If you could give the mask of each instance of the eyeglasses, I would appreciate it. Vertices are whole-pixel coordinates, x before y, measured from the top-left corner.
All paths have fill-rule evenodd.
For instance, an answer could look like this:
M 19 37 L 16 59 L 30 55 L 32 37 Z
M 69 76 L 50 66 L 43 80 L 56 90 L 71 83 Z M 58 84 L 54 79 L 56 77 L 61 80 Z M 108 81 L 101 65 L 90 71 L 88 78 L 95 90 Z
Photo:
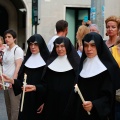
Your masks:
M 34 46 L 38 46 L 38 43 L 34 42 L 35 43 L 30 43 L 29 45 L 30 47 Z

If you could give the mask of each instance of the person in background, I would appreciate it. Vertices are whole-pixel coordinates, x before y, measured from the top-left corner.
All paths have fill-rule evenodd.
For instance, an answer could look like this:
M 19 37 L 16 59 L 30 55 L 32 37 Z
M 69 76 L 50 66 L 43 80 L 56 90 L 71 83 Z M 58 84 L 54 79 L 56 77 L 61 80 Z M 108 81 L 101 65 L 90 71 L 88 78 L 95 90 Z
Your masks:
M 78 46 L 78 48 L 77 52 L 80 57 L 82 56 L 82 54 L 83 46 Z
M 4 43 L 4 40 L 2 36 L 0 36 L 0 51 L 3 51 L 4 53 L 6 46 Z
M 88 20 L 86 23 L 87 28 L 88 27 L 92 24 L 91 20 Z
M 0 71 L 2 71 L 2 60 L 4 52 L 7 46 L 4 44 L 4 40 L 2 36 L 0 36 Z
M 118 63 L 120 69 L 120 37 L 118 37 L 114 46 L 112 47 L 110 48 L 112 49 L 110 49 L 113 56 L 117 63 Z M 119 93 L 120 95 L 120 90 L 119 88 L 116 92 L 116 107 L 115 120 L 120 120 L 120 101 L 118 97 L 117 96 Z
M 45 67 L 47 59 L 48 59 L 49 55 L 49 51 L 43 38 L 40 34 L 34 34 L 27 40 L 28 46 L 27 52 L 23 62 L 19 71 L 18 78 L 16 79 L 12 79 L 4 75 L 6 81 L 12 83 L 13 88 L 15 95 L 20 95 L 18 94 L 22 93 L 22 89 L 24 78 L 24 74 L 28 75 L 26 80 L 27 84 L 36 85 L 40 84 L 41 79 L 44 67 Z M 40 92 L 33 92 L 35 91 L 27 93 L 25 95 L 23 109 L 22 111 L 19 111 L 19 115 L 18 120 L 41 120 L 42 118 L 42 114 L 38 114 L 41 113 L 44 105 L 42 105 L 42 101 L 43 97 L 38 93 Z M 21 101 L 20 103 L 20 108 L 21 106 Z
M 119 31 L 120 27 L 120 19 L 116 16 L 110 16 L 105 20 L 106 28 L 106 35 L 109 37 L 107 41 L 106 42 L 106 46 L 107 44 L 108 48 L 112 48 L 110 47 L 114 46 L 115 43 L 118 36 Z
M 97 25 L 95 24 L 90 24 L 90 27 L 89 25 L 90 32 L 95 32 L 99 33 L 99 30 Z
M 5 74 L 10 77 L 10 78 L 15 79 L 18 77 L 18 72 L 22 63 L 24 55 L 23 51 L 19 46 L 15 44 L 16 38 L 17 36 L 15 31 L 11 29 L 9 29 L 5 31 L 4 34 L 5 43 L 6 43 L 8 47 L 7 48 L 4 52 L 2 63 L 3 63 L 3 74 Z M 8 118 L 8 120 L 18 120 L 19 103 L 20 101 L 20 94 L 19 96 L 15 96 L 13 90 L 12 85 L 8 83 L 5 84 L 8 85 L 8 89 L 4 91 L 4 94 L 6 107 Z
M 116 40 L 115 44 L 112 48 L 111 46 L 111 52 L 113 56 L 117 62 L 120 68 L 120 38 L 119 36 Z
M 64 20 L 60 20 L 56 22 L 56 26 L 55 24 L 57 34 L 51 38 L 47 45 L 48 48 L 50 52 L 51 53 L 54 46 L 53 42 L 56 41 L 54 40 L 60 36 L 66 36 L 68 33 L 68 22 Z
M 83 19 L 82 21 L 82 25 L 85 25 L 86 27 L 86 23 Z
M 81 57 L 82 53 L 82 46 L 83 48 L 82 44 L 82 40 L 85 35 L 90 32 L 89 28 L 84 25 L 81 25 L 78 29 L 76 35 L 77 43 L 76 48 L 77 46 L 77 51 L 80 57 Z
M 73 91 L 73 97 L 71 94 L 71 98 L 69 101 L 66 112 L 67 113 L 66 120 L 68 116 L 70 119 L 68 120 L 108 120 L 115 112 L 116 111 L 111 109 L 113 109 L 115 92 L 116 89 L 120 88 L 120 79 L 119 81 L 120 73 L 119 68 L 117 64 L 109 50 L 103 40 L 101 35 L 95 32 L 91 32 L 86 35 L 83 39 L 83 51 L 79 67 L 80 69 L 77 82 L 79 88 L 85 101 L 82 101 L 79 95 Z M 90 112 L 90 114 L 87 113 Z M 99 65 L 99 70 L 98 68 Z
M 68 103 L 71 93 L 72 89 L 73 89 L 76 77 L 79 67 L 80 58 L 71 42 L 70 42 L 69 38 L 65 37 L 58 37 L 54 42 L 54 47 L 52 52 L 48 60 L 45 68 L 43 74 L 43 78 L 41 83 L 38 87 L 38 85 L 26 85 L 25 90 L 26 88 L 26 92 L 34 91 L 39 92 L 40 92 L 40 96 L 42 95 L 45 90 L 46 92 L 46 94 L 44 98 L 44 110 L 43 108 L 44 119 L 42 120 L 63 120 L 64 118 L 64 112 Z
M 111 49 L 115 44 L 120 32 L 119 33 L 120 27 L 120 18 L 116 16 L 110 16 L 105 20 L 106 28 L 106 34 L 109 38 L 106 42 L 107 47 L 110 49 L 111 52 Z M 120 112 L 120 105 L 117 104 L 119 104 L 116 100 L 116 106 L 115 104 L 116 108 L 116 113 L 115 114 L 117 115 L 115 119 L 118 120 L 120 120 L 116 118 L 119 117 L 120 118 L 119 114 Z
M 88 27 L 92 24 L 91 20 L 88 20 L 86 23 L 83 19 L 82 21 L 82 25 L 84 25 Z

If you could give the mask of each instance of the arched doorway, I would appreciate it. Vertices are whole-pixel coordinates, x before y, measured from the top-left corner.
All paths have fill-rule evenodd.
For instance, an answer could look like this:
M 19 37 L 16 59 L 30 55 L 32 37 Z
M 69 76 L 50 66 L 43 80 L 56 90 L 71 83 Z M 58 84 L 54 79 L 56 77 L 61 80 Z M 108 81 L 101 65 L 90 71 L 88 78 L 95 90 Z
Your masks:
M 3 36 L 4 32 L 4 31 L 8 29 L 8 14 L 5 8 L 1 6 L 0 7 L 0 17 L 1 15 L 0 20 L 0 35 Z
M 13 29 L 17 34 L 17 39 L 16 43 L 23 49 L 25 49 L 26 35 L 26 12 L 25 12 L 20 11 L 20 9 L 24 9 L 25 7 L 25 6 L 22 0 L 16 1 L 17 0 L 3 0 L 5 1 L 0 1 L 0 35 L 3 35 L 4 31 L 8 29 Z M 7 5 L 6 2 L 6 1 L 7 1 Z

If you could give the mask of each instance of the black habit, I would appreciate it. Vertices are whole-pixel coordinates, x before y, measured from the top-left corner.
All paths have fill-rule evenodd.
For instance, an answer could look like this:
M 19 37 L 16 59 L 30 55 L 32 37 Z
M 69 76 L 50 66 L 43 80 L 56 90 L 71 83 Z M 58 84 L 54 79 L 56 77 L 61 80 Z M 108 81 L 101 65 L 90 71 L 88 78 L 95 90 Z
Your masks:
M 44 116 L 44 120 L 63 120 L 64 116 L 64 112 L 68 103 L 71 92 L 74 87 L 74 85 L 76 77 L 78 71 L 79 61 L 80 63 L 80 58 L 75 49 L 70 41 L 67 37 L 59 37 L 55 40 L 54 45 L 54 47 L 49 59 L 48 60 L 46 64 L 47 64 L 43 74 L 43 78 L 42 83 L 43 81 L 43 86 L 37 85 L 36 87 L 38 92 L 46 91 L 46 96 L 44 100 L 44 108 L 43 112 Z M 69 62 L 72 67 L 72 69 L 65 71 L 60 72 L 58 71 L 53 70 L 48 67 L 58 56 L 56 52 L 56 44 L 62 44 L 60 43 L 64 43 L 66 50 L 66 55 Z M 58 65 L 55 66 L 58 67 Z M 59 64 L 61 64 L 60 62 Z
M 38 45 L 40 52 L 39 52 L 44 61 L 46 62 L 48 57 L 49 57 L 49 52 L 46 45 L 44 40 L 41 35 L 37 34 L 36 34 L 32 36 L 28 39 L 27 44 L 28 42 L 28 47 L 26 55 L 24 60 L 19 71 L 18 77 L 14 82 L 13 88 L 15 95 L 17 95 L 21 93 L 22 93 L 22 89 L 20 88 L 23 86 L 24 76 L 24 72 L 27 76 L 27 81 L 26 79 L 27 84 L 35 85 L 40 84 L 40 81 L 42 76 L 43 70 L 45 65 L 39 67 L 33 68 L 26 67 L 25 64 L 32 54 L 30 50 L 30 48 L 29 46 L 32 41 L 32 43 L 36 42 Z M 41 114 L 37 114 L 37 110 L 43 102 L 42 98 L 42 94 L 40 97 L 40 94 L 36 92 L 27 92 L 29 93 L 25 93 L 25 95 L 23 107 L 23 112 L 19 111 L 19 115 L 18 120 L 40 120 L 42 119 L 42 115 Z M 21 100 L 20 102 L 20 108 L 21 106 Z M 21 96 L 21 99 L 22 101 L 22 97 Z M 34 60 L 33 62 L 35 62 Z M 22 96 L 22 94 L 20 95 Z
M 45 81 L 46 79 L 47 85 L 47 93 L 45 101 L 43 113 L 44 113 L 45 120 L 62 120 L 63 114 L 69 99 L 71 91 L 72 91 L 74 85 L 75 75 L 74 71 L 72 70 L 64 72 L 57 72 L 53 71 L 48 68 L 46 72 Z
M 76 94 L 74 90 L 73 93 L 70 98 L 69 103 L 65 112 L 66 114 L 66 116 L 64 120 L 108 120 L 109 116 L 111 116 L 112 107 L 114 99 L 114 93 L 115 95 L 113 88 L 113 83 L 109 74 L 108 70 L 105 71 L 95 76 L 87 78 L 82 78 L 80 75 L 78 78 L 78 83 L 77 83 L 80 90 L 86 102 L 87 101 L 92 101 L 93 107 L 91 111 L 90 110 L 91 115 L 88 115 L 88 114 L 84 109 L 82 105 L 82 101 L 78 94 L 77 92 Z
M 87 34 L 83 39 L 83 51 L 80 63 L 80 67 L 77 84 L 81 91 L 86 102 L 87 101 L 91 101 L 93 105 L 93 107 L 91 111 L 91 115 L 87 115 L 89 114 L 83 109 L 82 102 L 78 94 L 73 91 L 73 93 L 70 98 L 69 103 L 66 110 L 66 120 L 108 120 L 108 117 L 110 120 L 114 120 L 114 116 L 115 110 L 114 112 L 115 94 L 115 90 L 119 88 L 120 88 L 119 75 L 119 68 L 117 64 L 106 45 L 105 44 L 101 36 L 98 34 L 94 32 Z M 107 69 L 104 71 L 100 73 L 90 77 L 81 77 L 80 74 L 83 68 L 84 61 L 85 61 L 87 57 L 84 50 L 84 41 L 86 42 L 90 42 L 92 39 L 95 43 L 96 48 L 98 57 L 101 62 Z M 99 65 L 98 68 L 95 70 L 99 69 Z M 88 73 L 90 72 L 88 69 Z

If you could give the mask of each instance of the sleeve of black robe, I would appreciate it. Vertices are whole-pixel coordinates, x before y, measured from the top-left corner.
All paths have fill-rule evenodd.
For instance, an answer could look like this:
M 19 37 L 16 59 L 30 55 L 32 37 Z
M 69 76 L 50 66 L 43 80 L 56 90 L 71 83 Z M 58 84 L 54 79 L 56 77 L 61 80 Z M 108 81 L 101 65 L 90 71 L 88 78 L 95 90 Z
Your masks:
M 101 89 L 101 94 L 99 98 L 95 100 L 92 101 L 93 105 L 93 111 L 96 110 L 96 112 L 101 119 L 104 119 L 107 115 L 108 117 L 111 112 L 112 107 L 114 100 L 114 96 L 113 83 L 109 75 L 105 75 L 104 78 L 104 82 Z
M 43 99 L 43 103 L 44 101 L 46 96 L 47 88 L 47 84 L 46 77 L 48 76 L 45 76 L 49 73 L 47 73 L 47 69 L 46 72 L 44 76 L 41 80 L 40 84 L 34 85 L 36 86 L 36 90 L 37 94 L 39 94 Z
M 92 101 L 93 105 L 93 107 L 91 111 L 90 111 L 93 117 L 95 116 L 93 115 L 98 116 L 99 116 L 99 117 L 101 120 L 107 117 L 108 116 L 109 118 L 110 114 L 114 114 L 111 112 L 112 110 L 113 105 L 112 107 L 114 100 L 114 93 L 115 95 L 113 88 L 113 83 L 109 75 L 108 74 L 106 75 L 102 75 L 104 76 L 104 80 L 102 81 L 104 81 L 102 85 L 100 94 L 98 98 Z M 73 90 L 72 94 L 71 92 L 71 98 L 70 96 L 69 102 L 66 108 L 64 116 L 65 120 L 68 119 L 73 120 L 77 120 L 81 117 L 78 111 L 76 110 L 80 107 L 78 107 L 80 103 L 81 102 L 76 102 L 79 101 L 80 101 L 79 95 Z
M 22 91 L 21 87 L 23 86 L 24 74 L 23 72 L 19 77 L 19 74 L 17 79 L 14 79 L 14 84 L 12 85 L 15 96 L 19 95 Z

